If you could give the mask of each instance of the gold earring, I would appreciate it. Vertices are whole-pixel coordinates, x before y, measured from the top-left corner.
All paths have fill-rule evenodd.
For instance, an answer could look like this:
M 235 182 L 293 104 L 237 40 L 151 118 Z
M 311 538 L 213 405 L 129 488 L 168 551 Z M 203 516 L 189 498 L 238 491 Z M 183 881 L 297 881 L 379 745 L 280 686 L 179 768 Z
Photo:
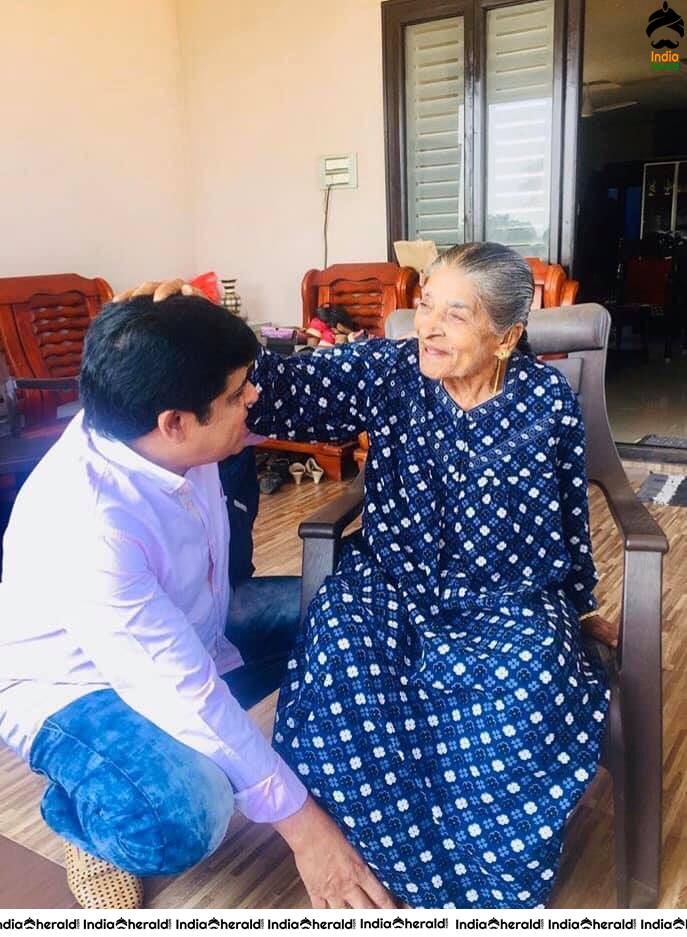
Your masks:
M 497 364 L 494 381 L 492 389 L 492 394 L 494 395 L 498 392 L 501 376 L 502 362 L 509 357 L 508 351 L 500 350 L 496 352 Z

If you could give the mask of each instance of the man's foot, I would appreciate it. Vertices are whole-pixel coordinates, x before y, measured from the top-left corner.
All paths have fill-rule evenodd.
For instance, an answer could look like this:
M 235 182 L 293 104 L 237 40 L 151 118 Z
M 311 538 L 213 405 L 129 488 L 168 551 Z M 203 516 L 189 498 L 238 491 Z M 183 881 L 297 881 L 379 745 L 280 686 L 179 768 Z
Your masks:
M 68 885 L 72 893 L 83 908 L 98 909 L 137 909 L 143 906 L 143 884 L 141 879 L 131 873 L 123 871 L 108 863 L 93 856 L 71 843 L 65 842 L 65 861 Z

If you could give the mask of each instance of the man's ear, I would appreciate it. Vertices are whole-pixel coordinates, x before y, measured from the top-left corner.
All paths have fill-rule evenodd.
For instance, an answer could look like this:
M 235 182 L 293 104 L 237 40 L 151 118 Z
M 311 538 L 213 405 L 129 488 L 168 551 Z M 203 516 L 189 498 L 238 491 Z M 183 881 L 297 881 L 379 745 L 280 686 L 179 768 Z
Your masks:
M 159 414 L 157 422 L 157 428 L 164 440 L 174 444 L 178 444 L 184 441 L 186 436 L 183 415 L 179 410 L 166 410 Z

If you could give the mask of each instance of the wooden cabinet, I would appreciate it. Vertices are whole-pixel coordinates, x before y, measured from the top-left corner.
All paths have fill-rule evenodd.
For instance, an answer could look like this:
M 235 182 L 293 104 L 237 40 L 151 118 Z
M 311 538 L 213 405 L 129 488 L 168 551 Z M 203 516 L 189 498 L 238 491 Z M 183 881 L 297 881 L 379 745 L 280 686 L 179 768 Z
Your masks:
M 649 163 L 644 164 L 641 229 L 640 237 L 644 238 L 652 234 L 679 231 L 687 233 L 687 159 Z

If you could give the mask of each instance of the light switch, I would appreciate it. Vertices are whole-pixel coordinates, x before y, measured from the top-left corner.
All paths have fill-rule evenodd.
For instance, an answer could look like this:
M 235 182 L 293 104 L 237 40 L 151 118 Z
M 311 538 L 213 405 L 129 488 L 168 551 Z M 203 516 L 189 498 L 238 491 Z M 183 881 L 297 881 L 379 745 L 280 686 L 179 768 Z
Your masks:
M 357 154 L 348 154 L 325 155 L 320 157 L 320 188 L 336 187 L 357 188 Z

